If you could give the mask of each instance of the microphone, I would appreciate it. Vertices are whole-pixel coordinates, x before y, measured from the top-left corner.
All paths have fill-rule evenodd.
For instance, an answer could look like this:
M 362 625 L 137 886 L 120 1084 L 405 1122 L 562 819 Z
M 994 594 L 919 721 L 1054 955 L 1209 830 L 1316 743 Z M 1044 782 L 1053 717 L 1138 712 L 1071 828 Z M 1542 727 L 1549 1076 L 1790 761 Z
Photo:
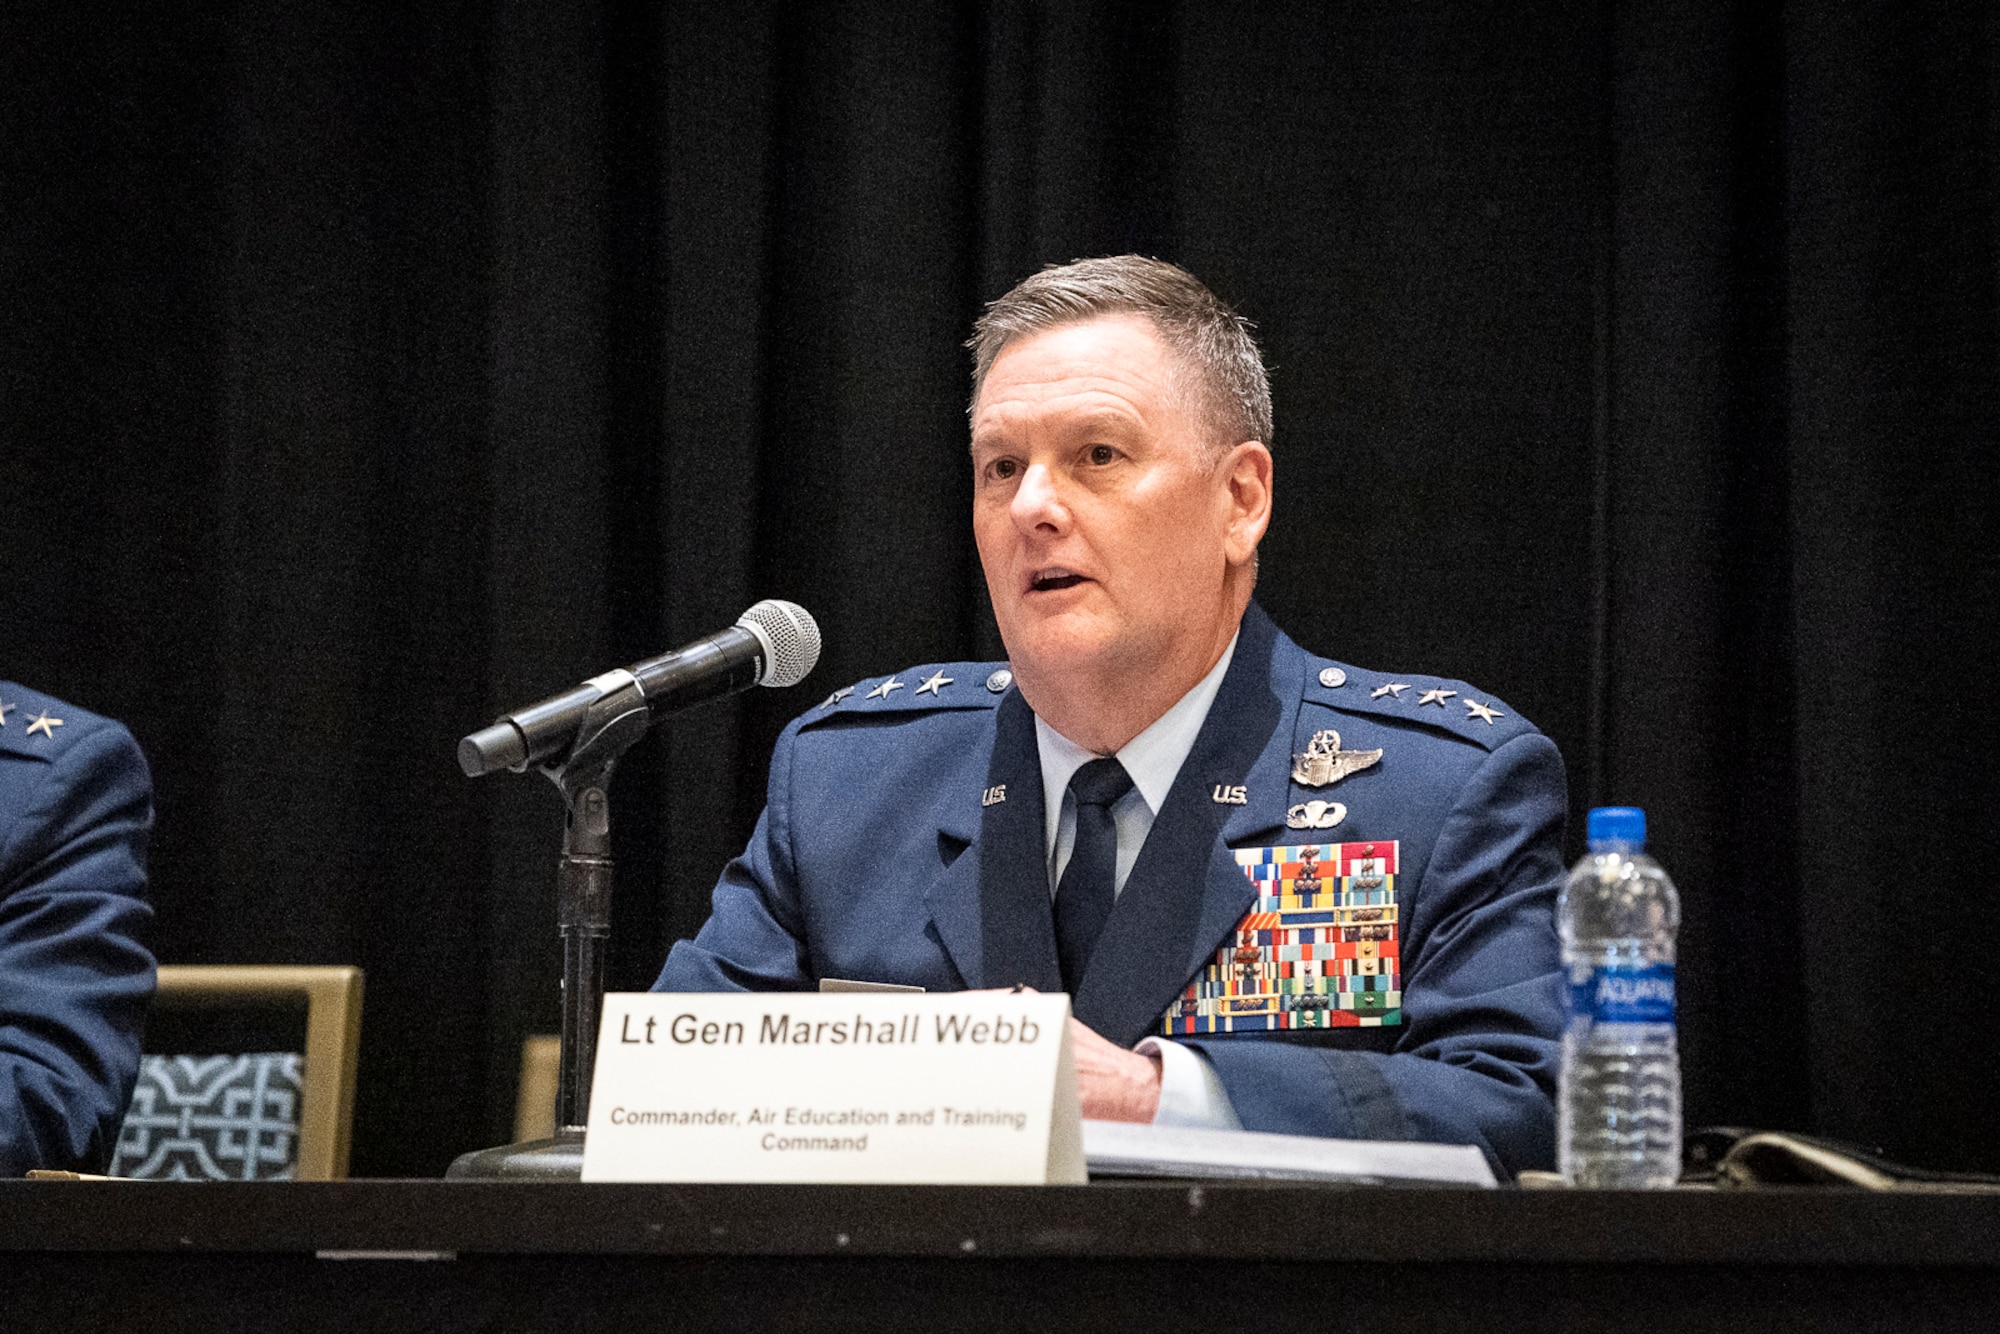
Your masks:
M 793 602 L 766 599 L 749 608 L 734 626 L 652 659 L 590 679 L 575 688 L 502 716 L 489 726 L 460 740 L 458 762 L 468 778 L 504 769 L 518 770 L 564 755 L 572 745 L 590 709 L 609 694 L 636 684 L 653 722 L 697 704 L 758 685 L 777 687 L 794 685 L 812 670 L 821 652 L 821 634 L 812 616 Z

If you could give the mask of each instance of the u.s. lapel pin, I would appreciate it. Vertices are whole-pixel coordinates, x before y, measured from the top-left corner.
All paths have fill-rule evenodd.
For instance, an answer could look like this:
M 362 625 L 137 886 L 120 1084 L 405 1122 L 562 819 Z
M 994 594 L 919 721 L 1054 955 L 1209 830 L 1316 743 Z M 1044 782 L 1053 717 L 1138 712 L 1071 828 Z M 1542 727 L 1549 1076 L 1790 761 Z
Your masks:
M 1296 757 L 1292 780 L 1303 787 L 1320 787 L 1329 786 L 1354 773 L 1379 763 L 1383 750 L 1342 750 L 1339 733 L 1331 729 L 1317 731 L 1311 738 L 1305 751 Z
M 1317 799 L 1292 806 L 1287 811 L 1287 827 L 1294 829 L 1324 829 L 1331 828 L 1341 823 L 1347 815 L 1347 808 L 1341 803 Z

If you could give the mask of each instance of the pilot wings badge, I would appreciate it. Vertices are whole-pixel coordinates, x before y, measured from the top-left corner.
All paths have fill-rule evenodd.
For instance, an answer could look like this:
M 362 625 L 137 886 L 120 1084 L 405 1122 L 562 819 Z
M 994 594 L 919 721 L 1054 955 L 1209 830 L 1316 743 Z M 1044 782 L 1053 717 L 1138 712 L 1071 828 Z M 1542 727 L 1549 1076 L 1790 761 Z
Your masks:
M 1329 729 L 1316 732 L 1311 738 L 1305 751 L 1296 757 L 1292 780 L 1303 787 L 1329 786 L 1354 773 L 1375 765 L 1382 758 L 1383 750 L 1341 750 L 1339 733 Z

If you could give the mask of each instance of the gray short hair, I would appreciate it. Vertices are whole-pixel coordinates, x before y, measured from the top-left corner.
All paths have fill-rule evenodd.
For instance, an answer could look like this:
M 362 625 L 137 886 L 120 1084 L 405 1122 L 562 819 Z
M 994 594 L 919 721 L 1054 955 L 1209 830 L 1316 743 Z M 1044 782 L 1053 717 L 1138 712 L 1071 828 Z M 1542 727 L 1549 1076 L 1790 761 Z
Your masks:
M 1130 313 L 1148 318 L 1163 343 L 1194 376 L 1192 408 L 1206 429 L 1206 459 L 1212 466 L 1233 445 L 1250 439 L 1270 444 L 1273 427 L 1268 377 L 1252 333 L 1253 326 L 1188 272 L 1171 263 L 1133 254 L 1053 264 L 1024 280 L 987 307 L 967 344 L 975 357 L 972 403 L 976 406 L 986 376 L 1002 349 L 1018 338 L 1103 316 Z

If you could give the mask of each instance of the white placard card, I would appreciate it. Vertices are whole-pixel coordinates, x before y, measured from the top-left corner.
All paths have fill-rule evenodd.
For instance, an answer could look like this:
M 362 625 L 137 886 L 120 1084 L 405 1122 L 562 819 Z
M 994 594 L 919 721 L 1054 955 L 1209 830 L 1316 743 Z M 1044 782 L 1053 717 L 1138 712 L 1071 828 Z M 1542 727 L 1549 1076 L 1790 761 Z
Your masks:
M 1081 1184 L 1086 1180 L 1066 995 L 968 991 L 954 994 L 618 993 L 605 995 L 582 1172 L 584 1181 L 1003 1184 Z

